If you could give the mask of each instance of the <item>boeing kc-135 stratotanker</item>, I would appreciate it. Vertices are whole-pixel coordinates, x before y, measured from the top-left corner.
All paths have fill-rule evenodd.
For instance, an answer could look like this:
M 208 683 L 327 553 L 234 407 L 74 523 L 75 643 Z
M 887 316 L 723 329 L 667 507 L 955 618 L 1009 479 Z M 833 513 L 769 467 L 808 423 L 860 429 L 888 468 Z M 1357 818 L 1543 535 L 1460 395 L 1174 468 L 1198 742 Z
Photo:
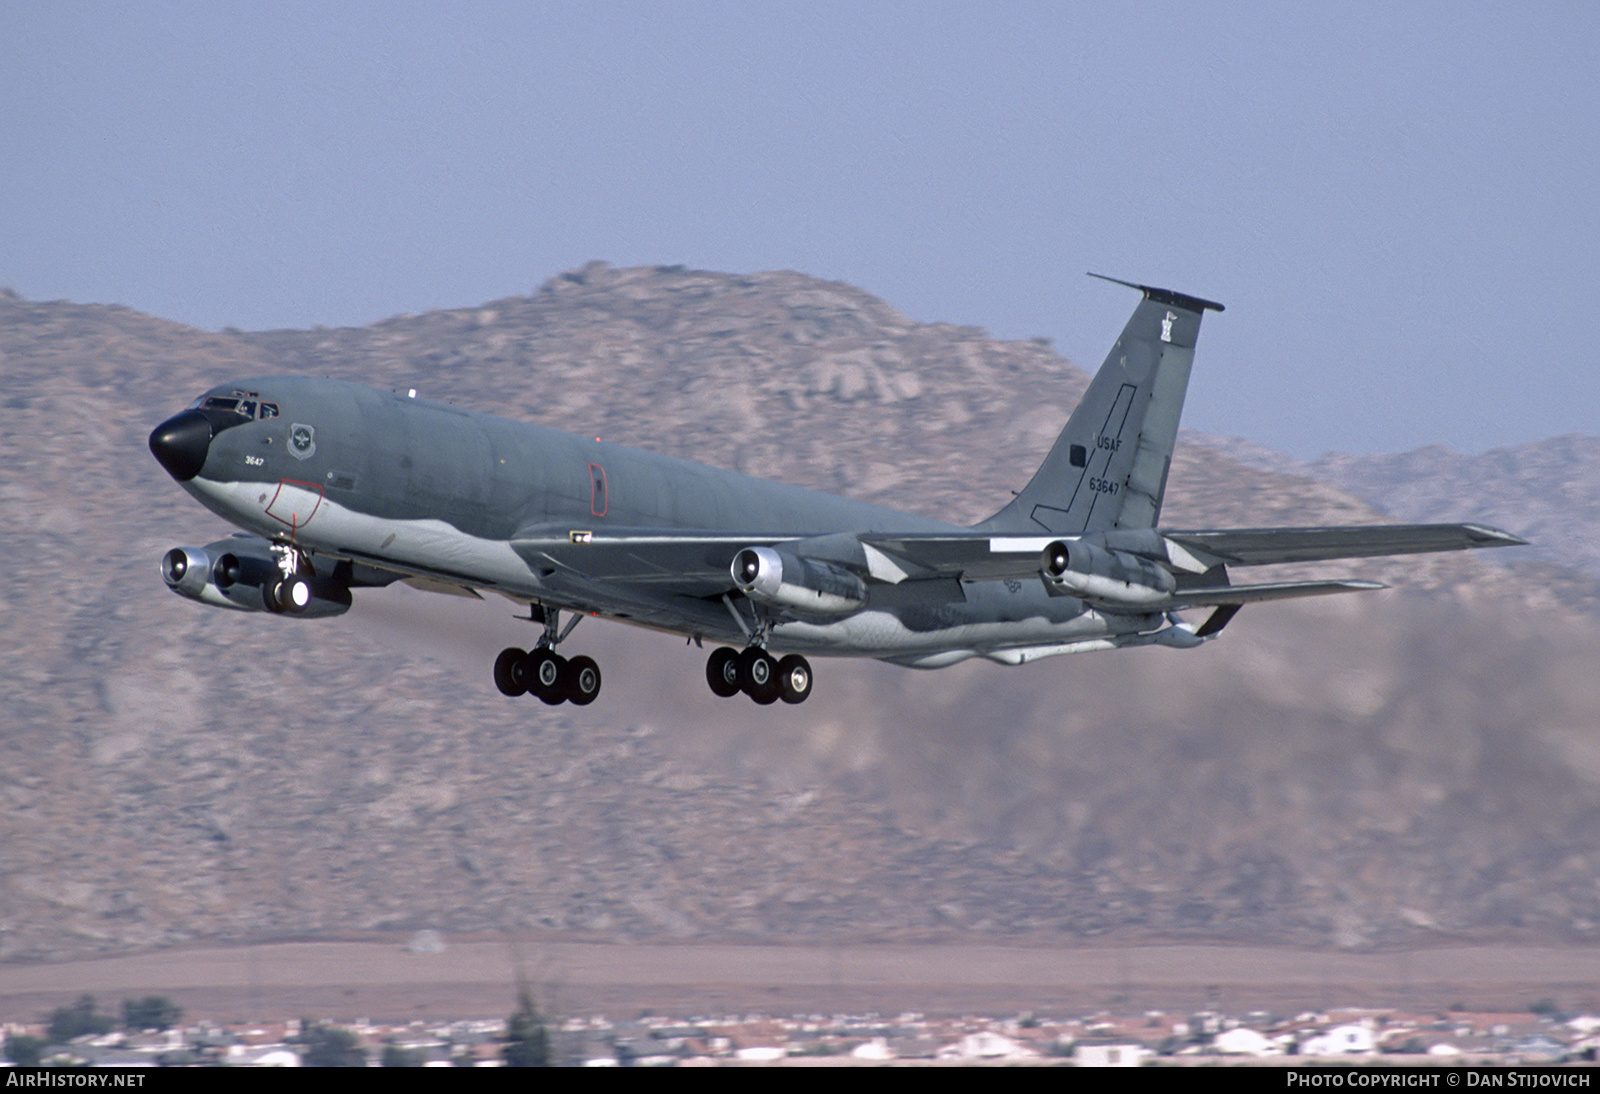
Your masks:
M 522 605 L 543 632 L 532 649 L 503 650 L 492 673 L 502 693 L 588 705 L 601 691 L 601 670 L 591 658 L 556 653 L 585 613 L 716 642 L 706 667 L 710 690 L 723 697 L 743 691 L 758 703 L 805 701 L 814 681 L 806 655 L 867 656 L 917 668 L 936 668 L 977 656 L 1012 665 L 1059 654 L 1153 644 L 1189 649 L 1215 638 L 1245 603 L 1383 587 L 1374 581 L 1332 580 L 1232 585 L 1227 567 L 1517 545 L 1519 537 L 1474 523 L 1179 531 L 1157 525 L 1202 315 L 1223 306 L 1181 293 L 1119 281 L 1143 295 L 1118 340 L 1031 481 L 993 516 L 971 527 L 950 524 L 394 393 L 334 380 L 276 377 L 222 383 L 153 431 L 149 447 L 167 471 L 206 507 L 245 531 L 203 547 L 175 547 L 161 560 L 165 583 L 182 596 L 221 607 L 312 617 L 348 611 L 353 590 L 404 581 L 425 589 L 474 596 L 487 589 Z M 1197 627 L 1178 613 L 1210 608 Z

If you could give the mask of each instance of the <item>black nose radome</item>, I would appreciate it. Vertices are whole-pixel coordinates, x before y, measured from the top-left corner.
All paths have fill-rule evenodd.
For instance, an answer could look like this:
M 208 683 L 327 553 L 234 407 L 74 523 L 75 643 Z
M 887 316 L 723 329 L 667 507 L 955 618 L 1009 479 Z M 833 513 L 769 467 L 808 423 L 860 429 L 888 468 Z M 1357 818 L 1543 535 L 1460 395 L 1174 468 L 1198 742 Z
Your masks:
M 197 475 L 203 466 L 213 434 L 211 423 L 197 408 L 182 412 L 164 422 L 153 431 L 149 439 L 150 449 L 162 466 L 179 482 L 188 481 Z

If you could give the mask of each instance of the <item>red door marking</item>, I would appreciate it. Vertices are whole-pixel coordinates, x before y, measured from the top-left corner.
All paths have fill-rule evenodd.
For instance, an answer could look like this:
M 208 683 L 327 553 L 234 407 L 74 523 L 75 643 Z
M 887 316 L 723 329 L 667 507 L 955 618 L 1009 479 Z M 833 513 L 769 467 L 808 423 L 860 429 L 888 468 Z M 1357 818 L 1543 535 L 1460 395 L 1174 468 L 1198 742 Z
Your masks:
M 320 507 L 324 495 L 321 485 L 291 480 L 281 480 L 266 510 L 268 515 L 294 529 L 305 527 Z M 306 506 L 306 499 L 293 493 L 286 494 L 284 487 L 292 487 L 314 494 L 309 503 L 309 511 L 302 513 L 297 510 Z

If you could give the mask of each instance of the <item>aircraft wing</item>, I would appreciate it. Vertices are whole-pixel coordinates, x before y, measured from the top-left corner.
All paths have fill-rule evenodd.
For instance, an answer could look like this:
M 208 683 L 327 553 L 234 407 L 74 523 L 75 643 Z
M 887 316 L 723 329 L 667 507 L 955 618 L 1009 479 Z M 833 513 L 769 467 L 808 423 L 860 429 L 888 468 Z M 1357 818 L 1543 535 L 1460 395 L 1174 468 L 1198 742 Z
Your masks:
M 547 575 L 577 574 L 589 579 L 649 585 L 671 585 L 674 592 L 709 595 L 726 591 L 731 585 L 729 574 L 733 556 L 744 547 L 770 545 L 794 538 L 786 535 L 685 533 L 648 529 L 607 529 L 599 530 L 539 527 L 520 530 L 511 541 L 512 549 L 534 569 Z
M 1162 537 L 1195 553 L 1211 557 L 1224 564 L 1243 565 L 1317 561 L 1522 545 L 1527 541 L 1501 530 L 1477 524 L 1425 524 L 1336 527 L 1298 527 L 1205 531 L 1159 530 Z
M 768 533 L 732 533 L 678 532 L 647 529 L 573 529 L 541 527 L 518 531 L 510 546 L 536 570 L 577 572 L 589 577 L 648 584 L 707 585 L 706 592 L 727 590 L 732 557 L 744 547 L 777 546 L 797 556 L 835 564 L 882 583 L 954 577 L 985 581 L 1038 575 L 1040 553 L 1053 537 L 994 536 L 974 533 L 895 534 L 841 533 L 809 537 Z
M 1271 528 L 1228 530 L 1113 530 L 1096 537 L 1106 547 L 1159 561 L 1178 571 L 1201 573 L 1217 565 L 1248 565 L 1329 560 L 1521 545 L 1527 541 L 1501 530 L 1474 524 L 1428 524 Z M 863 534 L 859 539 L 870 551 L 877 551 L 896 564 L 906 578 L 958 576 L 970 580 L 1001 580 L 1038 574 L 1041 553 L 1050 542 L 1075 538 L 1063 536 L 1023 536 L 970 533 L 966 534 L 894 535 Z
M 672 584 L 682 593 L 725 591 L 732 557 L 744 547 L 779 546 L 795 555 L 840 565 L 874 581 L 886 583 L 951 577 L 979 581 L 1029 578 L 1039 575 L 1041 554 L 1049 543 L 1073 537 L 1000 535 L 972 532 L 834 534 L 803 539 L 780 534 L 684 533 L 646 529 L 575 530 L 540 527 L 519 532 L 511 546 L 535 569 L 576 572 L 590 578 L 645 584 Z M 1432 524 L 1179 531 L 1161 530 L 1112 531 L 1097 537 L 1108 549 L 1126 551 L 1161 562 L 1176 571 L 1199 574 L 1218 566 L 1314 561 L 1519 545 L 1526 541 L 1507 532 L 1475 524 Z M 1334 582 L 1259 586 L 1274 589 L 1329 586 L 1325 592 L 1372 585 Z M 1285 591 L 1251 600 L 1315 594 Z M 1239 602 L 1237 586 L 1229 602 Z M 1220 602 L 1188 599 L 1188 603 Z

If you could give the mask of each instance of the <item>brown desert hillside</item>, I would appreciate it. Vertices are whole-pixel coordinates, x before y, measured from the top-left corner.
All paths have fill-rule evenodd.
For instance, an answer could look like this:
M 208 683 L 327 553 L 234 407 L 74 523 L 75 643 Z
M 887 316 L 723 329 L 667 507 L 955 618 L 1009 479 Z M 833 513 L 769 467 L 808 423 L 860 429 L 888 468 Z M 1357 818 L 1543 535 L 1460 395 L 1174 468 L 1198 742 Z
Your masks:
M 163 550 L 213 540 L 227 530 L 169 480 L 145 449 L 149 429 L 212 383 L 286 371 L 348 378 L 963 522 L 984 518 L 1025 481 L 1084 387 L 1085 375 L 1040 342 L 999 342 L 972 327 L 915 323 L 861 290 L 788 272 L 741 275 L 589 265 L 522 296 L 338 330 L 206 333 L 119 308 L 0 297 L 0 555 L 0 656 L 0 958 L 58 958 L 192 941 L 344 936 L 376 930 L 550 931 L 608 938 L 1239 938 L 1356 947 L 1460 936 L 1600 938 L 1600 692 L 1592 579 L 1559 567 L 1535 573 L 1462 556 L 1319 568 L 1389 581 L 1387 592 L 1246 609 L 1219 640 L 1191 653 L 1157 649 L 920 673 L 872 663 L 821 661 L 813 700 L 783 709 L 717 701 L 704 687 L 701 652 L 666 636 L 588 621 L 570 641 L 606 666 L 606 693 L 593 708 L 548 708 L 499 696 L 488 678 L 498 648 L 533 636 L 507 607 L 392 589 L 362 594 L 350 615 L 322 622 L 219 612 L 170 594 L 156 572 Z M 1178 526 L 1349 523 L 1389 519 L 1313 470 L 1248 467 L 1214 447 L 1179 445 L 1164 522 Z M 1519 531 L 1517 511 L 1472 516 Z

